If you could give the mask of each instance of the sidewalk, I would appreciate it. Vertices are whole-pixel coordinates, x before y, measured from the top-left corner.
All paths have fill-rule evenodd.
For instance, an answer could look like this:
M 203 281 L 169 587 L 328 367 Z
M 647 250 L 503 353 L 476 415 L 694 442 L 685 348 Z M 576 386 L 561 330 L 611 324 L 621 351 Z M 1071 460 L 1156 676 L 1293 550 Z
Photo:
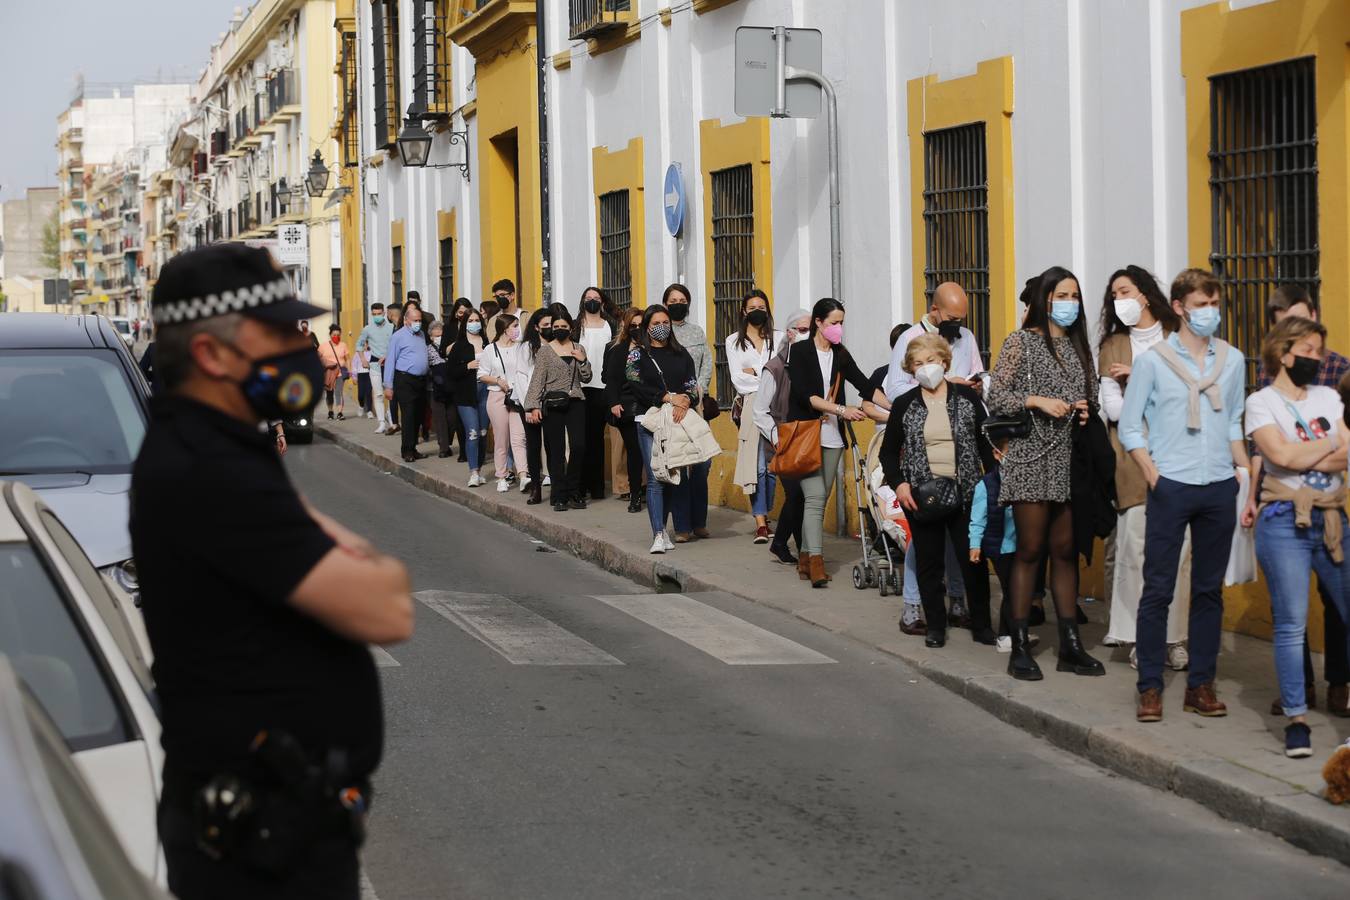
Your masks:
M 399 438 L 373 434 L 372 419 L 315 423 L 318 432 L 365 461 L 420 488 L 507 523 L 551 545 L 639 582 L 677 591 L 721 590 L 767 605 L 905 660 L 923 675 L 1009 723 L 1124 776 L 1190 798 L 1243 825 L 1269 831 L 1304 849 L 1350 864 L 1350 806 L 1335 807 L 1322 799 L 1321 767 L 1334 748 L 1350 734 L 1350 719 L 1329 718 L 1321 709 L 1310 711 L 1315 753 L 1310 759 L 1290 760 L 1283 755 L 1283 718 L 1267 715 L 1277 691 L 1270 643 L 1225 632 L 1217 688 L 1230 713 L 1226 718 L 1206 719 L 1180 710 L 1185 674 L 1168 671 L 1164 722 L 1146 725 L 1134 722 L 1135 679 L 1124 649 L 1100 647 L 1106 610 L 1099 604 L 1086 605 L 1093 622 L 1081 629 L 1088 648 L 1108 664 L 1105 678 L 1085 678 L 1054 672 L 1056 635 L 1053 619 L 1039 629 L 1038 659 L 1047 677 L 1040 683 L 1018 683 L 1005 674 L 1007 656 L 970 640 L 968 631 L 953 629 L 943 650 L 926 650 L 921 639 L 898 632 L 899 599 L 851 587 L 851 567 L 860 557 L 859 543 L 827 536 L 824 556 L 834 580 L 828 589 L 815 591 L 751 540 L 750 516 L 714 506 L 708 513 L 713 539 L 682 545 L 662 556 L 648 554 L 651 539 L 646 513 L 628 515 L 625 503 L 612 499 L 592 504 L 587 510 L 554 513 L 548 505 L 528 506 L 519 490 L 497 494 L 494 482 L 471 490 L 465 465 L 432 457 L 408 465 L 399 459 Z M 1325 683 L 1318 683 L 1318 705 L 1324 703 Z

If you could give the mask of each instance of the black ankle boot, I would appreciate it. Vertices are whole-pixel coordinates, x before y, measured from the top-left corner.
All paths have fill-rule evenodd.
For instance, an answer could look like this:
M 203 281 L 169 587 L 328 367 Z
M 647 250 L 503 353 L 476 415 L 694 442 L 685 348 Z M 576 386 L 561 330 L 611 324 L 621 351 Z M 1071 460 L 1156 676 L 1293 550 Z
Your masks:
M 1089 676 L 1101 676 L 1105 674 L 1103 664 L 1088 654 L 1083 647 L 1077 622 L 1060 618 L 1058 622 L 1059 636 L 1060 640 L 1059 645 L 1057 671 L 1064 672 L 1068 671 L 1078 675 Z
M 1010 630 L 1011 642 L 1011 652 L 1007 670 L 1009 675 L 1019 680 L 1036 681 L 1043 679 L 1043 674 L 1030 652 L 1030 646 L 1027 619 L 1018 620 L 1014 619 Z
M 527 505 L 537 505 L 542 503 L 542 487 L 539 481 L 537 480 L 531 483 L 527 500 Z

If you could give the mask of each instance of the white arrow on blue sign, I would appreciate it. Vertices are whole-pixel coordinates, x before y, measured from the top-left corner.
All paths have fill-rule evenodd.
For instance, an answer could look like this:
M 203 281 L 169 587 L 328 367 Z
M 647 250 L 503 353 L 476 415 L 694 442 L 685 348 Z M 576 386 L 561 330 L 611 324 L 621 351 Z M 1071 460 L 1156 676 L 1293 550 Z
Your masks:
M 666 172 L 662 194 L 666 226 L 672 236 L 680 236 L 685 215 L 686 199 L 681 167 L 678 163 L 671 163 Z

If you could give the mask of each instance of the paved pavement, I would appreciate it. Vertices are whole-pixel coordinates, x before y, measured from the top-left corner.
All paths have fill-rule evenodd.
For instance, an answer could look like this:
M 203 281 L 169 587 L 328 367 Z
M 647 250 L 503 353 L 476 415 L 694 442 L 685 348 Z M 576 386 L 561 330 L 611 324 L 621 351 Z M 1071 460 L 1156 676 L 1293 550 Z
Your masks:
M 387 709 L 387 741 L 365 857 L 368 895 L 387 900 L 453 897 L 901 896 L 1186 897 L 1350 896 L 1350 869 L 1218 816 L 1196 804 L 1122 778 L 966 704 L 907 662 L 768 606 L 715 590 L 663 595 L 541 543 L 507 522 L 448 503 L 322 443 L 292 449 L 286 461 L 299 486 L 315 504 L 408 560 L 419 597 L 413 640 L 379 655 Z M 789 573 L 766 567 L 753 581 L 785 582 Z M 864 596 L 841 586 L 824 594 L 837 602 Z
M 1192 798 L 1236 821 L 1268 830 L 1304 847 L 1350 864 L 1350 807 L 1333 807 L 1322 799 L 1321 764 L 1336 745 L 1350 736 L 1350 721 L 1311 712 L 1315 756 L 1292 761 L 1283 756 L 1283 719 L 1267 715 L 1276 688 L 1269 643 L 1236 634 L 1225 634 L 1217 687 L 1231 710 L 1228 718 L 1208 720 L 1180 711 L 1184 674 L 1167 672 L 1166 721 L 1154 726 L 1134 722 L 1135 674 L 1126 663 L 1126 651 L 1096 646 L 1104 633 L 1106 611 L 1100 603 L 1086 607 L 1096 621 L 1082 629 L 1089 647 L 1109 661 L 1105 678 L 1082 678 L 1053 672 L 1055 633 L 1053 622 L 1041 628 L 1040 662 L 1048 669 L 1046 681 L 1032 684 L 1014 682 L 1005 675 L 1006 657 L 963 639 L 964 632 L 955 631 L 947 647 L 936 652 L 897 631 L 899 600 L 851 588 L 848 571 L 859 557 L 858 544 L 827 536 L 825 554 L 836 579 L 829 590 L 812 590 L 751 542 L 748 516 L 720 508 L 709 512 L 714 539 L 681 546 L 665 556 L 651 556 L 645 515 L 628 515 L 619 501 L 594 503 L 589 510 L 554 513 L 546 506 L 526 507 L 520 494 L 497 494 L 491 486 L 468 490 L 464 465 L 433 457 L 409 466 L 398 461 L 398 438 L 374 435 L 368 419 L 320 424 L 320 430 L 363 459 L 425 490 L 452 499 L 638 582 L 686 590 L 719 590 L 777 609 L 910 662 L 923 674 L 1004 720 L 1130 778 Z

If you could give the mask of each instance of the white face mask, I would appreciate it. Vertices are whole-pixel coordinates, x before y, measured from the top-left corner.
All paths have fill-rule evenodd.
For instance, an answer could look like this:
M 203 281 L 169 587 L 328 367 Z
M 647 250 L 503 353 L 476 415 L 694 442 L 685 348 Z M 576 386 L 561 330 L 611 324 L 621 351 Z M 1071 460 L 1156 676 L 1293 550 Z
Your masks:
M 1142 307 L 1137 298 L 1121 298 L 1114 301 L 1114 309 L 1117 316 L 1124 325 L 1131 327 L 1135 326 L 1141 318 Z
M 941 364 L 930 363 L 918 367 L 915 371 L 914 375 L 919 384 L 928 390 L 934 390 L 945 378 L 945 369 Z

